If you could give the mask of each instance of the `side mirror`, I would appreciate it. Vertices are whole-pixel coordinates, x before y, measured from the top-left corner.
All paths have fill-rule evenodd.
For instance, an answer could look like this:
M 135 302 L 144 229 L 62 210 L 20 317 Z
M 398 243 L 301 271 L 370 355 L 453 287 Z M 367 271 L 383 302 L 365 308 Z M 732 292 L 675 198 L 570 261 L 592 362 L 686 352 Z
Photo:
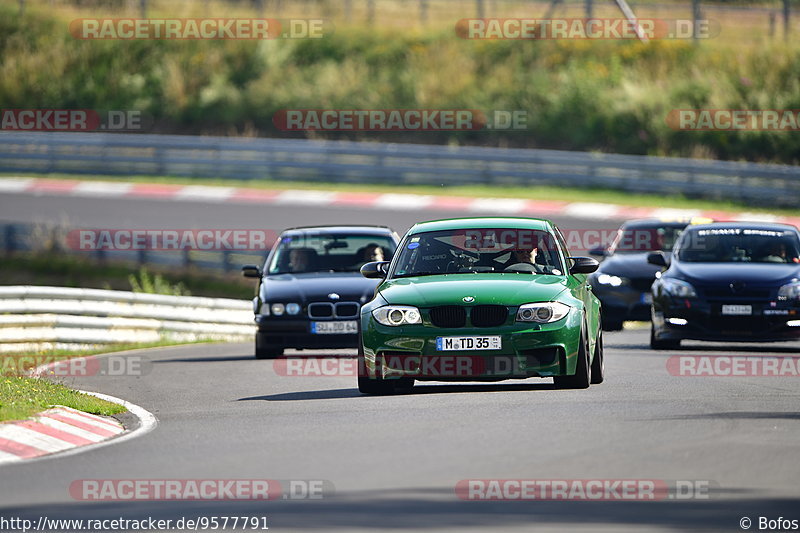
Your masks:
M 599 266 L 599 262 L 591 257 L 570 257 L 574 262 L 573 266 L 569 269 L 571 274 L 587 274 L 595 272 Z
M 390 262 L 388 261 L 377 261 L 375 262 L 370 262 L 363 265 L 360 270 L 361 275 L 366 278 L 377 279 L 382 279 L 386 277 L 387 272 L 387 268 Z
M 654 252 L 650 252 L 647 256 L 647 262 L 654 265 L 664 267 L 669 267 L 669 261 L 664 252 L 660 251 L 656 251 Z
M 250 278 L 261 278 L 261 270 L 258 266 L 254 265 L 244 265 L 242 268 L 242 276 Z
M 593 256 L 600 257 L 606 257 L 608 254 L 606 248 L 602 247 L 596 247 L 589 250 L 588 251 L 589 254 Z

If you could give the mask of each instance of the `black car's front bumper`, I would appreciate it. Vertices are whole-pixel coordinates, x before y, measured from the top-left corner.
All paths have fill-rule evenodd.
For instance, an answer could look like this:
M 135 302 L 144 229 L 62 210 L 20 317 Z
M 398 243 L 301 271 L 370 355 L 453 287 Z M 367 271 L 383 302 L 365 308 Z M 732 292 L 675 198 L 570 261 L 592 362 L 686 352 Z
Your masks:
M 280 317 L 280 318 L 256 315 L 256 323 L 258 327 L 258 332 L 262 337 L 265 343 L 274 347 L 304 349 L 343 349 L 358 348 L 358 333 L 316 334 L 311 331 L 312 320 L 303 317 L 297 318 Z
M 695 299 L 663 300 L 654 309 L 652 319 L 659 340 L 688 339 L 710 341 L 736 341 L 743 342 L 753 341 L 770 342 L 800 340 L 800 305 L 779 302 L 707 301 Z M 751 314 L 742 316 L 723 314 L 722 305 L 750 305 Z
M 613 321 L 649 321 L 651 316 L 651 309 L 652 297 L 649 289 L 645 291 L 626 285 L 615 287 L 608 285 L 592 284 L 594 294 L 600 299 L 604 318 Z

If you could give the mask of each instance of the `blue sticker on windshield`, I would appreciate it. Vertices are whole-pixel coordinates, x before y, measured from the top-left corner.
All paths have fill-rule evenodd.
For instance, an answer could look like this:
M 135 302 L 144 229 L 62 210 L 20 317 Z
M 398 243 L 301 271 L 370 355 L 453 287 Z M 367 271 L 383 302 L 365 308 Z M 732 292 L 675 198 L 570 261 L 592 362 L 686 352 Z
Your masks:
M 411 250 L 415 249 L 419 246 L 419 242 L 413 242 L 408 244 L 407 248 Z
M 287 237 L 283 237 L 281 241 L 283 242 L 281 243 L 288 243 L 292 241 L 292 237 L 288 236 Z

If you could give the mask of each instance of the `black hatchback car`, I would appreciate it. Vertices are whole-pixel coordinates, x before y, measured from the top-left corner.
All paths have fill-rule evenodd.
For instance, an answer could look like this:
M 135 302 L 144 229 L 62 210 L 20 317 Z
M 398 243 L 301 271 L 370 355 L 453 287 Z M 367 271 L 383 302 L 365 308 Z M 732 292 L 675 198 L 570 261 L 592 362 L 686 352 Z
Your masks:
M 652 252 L 647 259 L 655 265 L 668 267 L 653 284 L 652 324 L 650 345 L 654 349 L 678 348 L 682 339 L 717 341 L 784 341 L 800 339 L 800 232 L 792 225 L 765 223 L 718 223 L 688 227 L 680 237 L 671 257 L 662 252 Z
M 622 330 L 624 321 L 650 321 L 652 299 L 650 289 L 660 268 L 647 262 L 648 253 L 655 251 L 663 251 L 669 253 L 680 235 L 687 225 L 714 222 L 709 218 L 696 218 L 671 219 L 657 218 L 630 220 L 625 222 L 618 230 L 615 238 L 607 247 L 590 250 L 590 254 L 605 258 L 596 272 L 592 273 L 588 278 L 595 295 L 601 300 L 603 311 L 602 327 L 606 331 Z
M 243 266 L 243 276 L 260 278 L 253 304 L 257 329 L 255 344 L 255 357 L 260 359 L 273 358 L 281 355 L 286 348 L 309 349 L 356 348 L 358 343 L 357 319 L 362 305 L 373 298 L 377 280 L 363 278 L 359 268 L 367 262 L 390 260 L 396 249 L 399 238 L 391 229 L 379 226 L 321 226 L 288 229 L 283 232 L 268 255 L 263 268 L 253 265 Z

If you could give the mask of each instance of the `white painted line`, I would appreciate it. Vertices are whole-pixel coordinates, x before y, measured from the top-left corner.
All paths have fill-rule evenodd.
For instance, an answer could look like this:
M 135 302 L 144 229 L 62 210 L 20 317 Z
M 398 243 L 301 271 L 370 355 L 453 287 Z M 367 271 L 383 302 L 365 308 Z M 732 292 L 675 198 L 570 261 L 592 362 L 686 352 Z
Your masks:
M 337 193 L 329 191 L 307 190 L 286 190 L 275 196 L 275 203 L 306 205 L 322 205 L 331 204 L 336 197 Z
M 435 201 L 435 197 L 426 195 L 406 194 L 397 194 L 387 193 L 377 197 L 373 207 L 378 208 L 398 210 L 417 210 L 425 208 L 429 206 Z
M 178 200 L 192 201 L 197 200 L 225 201 L 235 194 L 237 188 L 231 187 L 225 187 L 203 186 L 186 186 L 180 189 L 172 198 Z
M 121 432 L 125 430 L 122 427 L 113 425 L 105 421 L 100 421 L 84 416 L 73 413 L 66 410 L 59 410 L 59 413 L 54 413 L 69 419 L 104 430 L 104 431 Z
M 142 436 L 156 428 L 158 422 L 156 417 L 150 412 L 139 406 L 115 397 L 103 394 L 87 391 L 78 390 L 80 392 L 94 396 L 107 401 L 121 405 L 139 419 L 139 427 L 133 430 L 97 443 L 83 446 L 74 447 L 55 454 L 46 455 L 25 460 L 26 462 L 56 459 L 77 454 L 126 441 L 137 437 Z M 16 462 L 20 462 L 21 458 L 15 456 L 7 460 L 0 456 L 0 465 Z
M 24 192 L 34 183 L 34 178 L 0 178 L 0 192 L 5 193 Z
M 781 219 L 777 216 L 764 213 L 753 213 L 745 212 L 731 218 L 738 221 L 765 222 L 777 222 Z
M 63 422 L 46 416 L 39 417 L 35 417 L 36 422 L 42 425 L 47 426 L 60 431 L 95 442 L 99 442 L 105 439 L 106 437 Z
M 129 193 L 133 187 L 133 183 L 124 183 L 96 181 L 82 181 L 70 193 L 74 195 L 87 196 L 99 196 L 103 197 L 110 196 L 123 196 Z
M 615 204 L 577 202 L 565 205 L 563 214 L 569 216 L 581 218 L 597 218 L 602 219 L 614 217 L 622 214 L 623 207 Z
M 0 464 L 2 464 L 6 462 L 11 462 L 20 461 L 23 459 L 22 458 L 16 455 L 7 452 L 1 451 L 0 452 Z
M 42 451 L 51 453 L 65 450 L 74 446 L 73 444 L 39 432 L 14 424 L 9 424 L 0 428 L 0 437 L 42 450 Z
M 468 207 L 469 211 L 490 211 L 502 213 L 517 213 L 526 209 L 528 205 L 528 200 L 524 199 L 504 198 L 477 198 L 470 203 Z
M 674 219 L 689 218 L 701 216 L 703 212 L 701 210 L 693 209 L 663 208 L 661 208 L 652 210 L 651 216 L 655 218 Z

